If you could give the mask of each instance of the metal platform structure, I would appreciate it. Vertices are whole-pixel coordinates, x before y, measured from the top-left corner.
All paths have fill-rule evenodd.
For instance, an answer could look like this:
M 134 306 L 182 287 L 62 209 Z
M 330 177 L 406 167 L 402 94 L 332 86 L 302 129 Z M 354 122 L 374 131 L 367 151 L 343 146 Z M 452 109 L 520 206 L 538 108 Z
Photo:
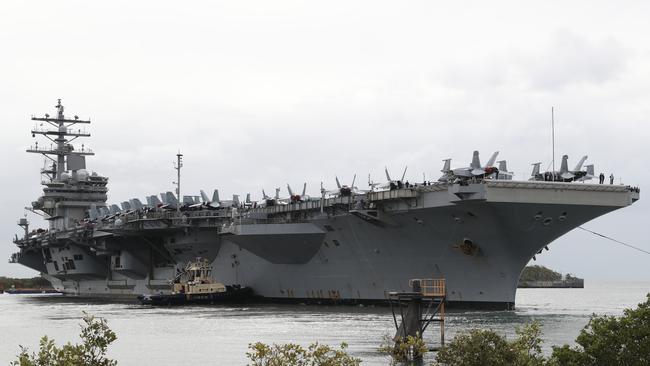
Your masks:
M 440 324 L 440 344 L 444 347 L 445 313 L 446 290 L 445 279 L 411 279 L 409 284 L 412 290 L 409 292 L 389 292 L 388 297 L 396 330 L 396 334 L 393 338 L 396 344 L 405 341 L 408 337 L 423 338 L 423 334 L 432 323 L 436 323 Z M 397 312 L 399 312 L 399 321 L 398 323 Z

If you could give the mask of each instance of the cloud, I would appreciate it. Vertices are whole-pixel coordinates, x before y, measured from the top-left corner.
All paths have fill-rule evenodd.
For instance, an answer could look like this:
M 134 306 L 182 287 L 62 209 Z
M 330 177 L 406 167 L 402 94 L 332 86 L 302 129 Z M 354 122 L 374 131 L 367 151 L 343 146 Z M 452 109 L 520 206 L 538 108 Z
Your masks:
M 577 84 L 601 84 L 614 80 L 621 74 L 625 67 L 625 51 L 620 43 L 612 39 L 607 39 L 592 41 L 571 31 L 561 30 L 555 32 L 546 48 L 532 56 L 523 70 L 527 69 L 531 88 L 554 91 Z

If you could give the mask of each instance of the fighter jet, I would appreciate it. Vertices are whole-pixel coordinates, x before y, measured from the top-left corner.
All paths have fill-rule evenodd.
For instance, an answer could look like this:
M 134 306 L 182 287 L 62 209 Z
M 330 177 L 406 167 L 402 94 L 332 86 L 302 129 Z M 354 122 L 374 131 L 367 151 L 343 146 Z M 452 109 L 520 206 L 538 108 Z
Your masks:
M 573 170 L 568 170 L 568 155 L 563 155 L 561 164 L 560 171 L 548 171 L 540 174 L 540 167 L 541 163 L 537 163 L 533 164 L 533 169 L 530 180 L 533 181 L 557 181 L 561 182 L 582 181 L 588 180 L 594 178 L 594 168 L 593 164 L 585 166 L 586 170 L 581 170 L 583 165 L 587 158 L 587 155 L 583 156 Z
M 561 167 L 560 176 L 565 182 L 576 181 L 581 181 L 588 180 L 594 177 L 594 168 L 593 164 L 585 166 L 586 170 L 581 170 L 582 167 L 588 156 L 586 155 L 582 157 L 576 166 L 573 170 L 568 170 L 568 156 L 564 154 Z
M 217 189 L 216 188 L 213 192 L 212 199 L 209 198 L 206 193 L 202 190 L 200 190 L 201 202 L 203 206 L 209 209 L 213 209 L 221 207 L 220 206 L 219 193 Z
M 134 198 L 129 200 L 130 206 L 135 210 L 140 210 L 144 208 L 144 206 L 142 202 L 137 198 Z
M 286 205 L 287 203 L 287 199 L 280 199 L 279 194 L 281 189 L 280 188 L 276 188 L 275 190 L 276 192 L 274 197 L 271 197 L 266 194 L 264 189 L 262 189 L 263 202 L 260 205 L 260 207 L 269 207 L 277 205 Z
M 349 196 L 353 194 L 363 194 L 369 192 L 366 190 L 359 190 L 357 186 L 355 186 L 356 178 L 356 174 L 354 174 L 353 179 L 350 185 L 342 184 L 336 175 L 335 180 L 337 185 L 337 189 L 333 190 L 327 190 L 323 188 L 323 184 L 321 181 L 321 193 L 324 195 L 334 196 L 336 197 L 341 196 L 346 197 L 344 196 Z
M 163 207 L 164 205 L 159 198 L 155 195 L 151 195 L 146 197 L 147 205 L 150 208 L 154 209 Z
M 179 203 L 176 197 L 172 192 L 168 191 L 160 194 L 163 204 L 162 208 L 167 208 L 176 209 L 179 205 Z
M 401 177 L 401 179 L 397 180 L 392 180 L 388 170 L 386 166 L 385 168 L 385 172 L 388 183 L 380 188 L 388 189 L 391 189 L 402 188 L 404 182 L 406 171 L 407 173 L 408 166 L 405 166 L 405 168 Z
M 499 152 L 498 151 L 494 152 L 484 167 L 481 165 L 478 151 L 474 151 L 473 154 L 472 160 L 469 167 L 451 169 L 451 159 L 445 159 L 443 169 L 441 170 L 443 174 L 439 179 L 439 181 L 444 182 L 452 181 L 457 178 L 465 179 L 475 177 L 487 177 L 499 171 L 494 165 L 497 156 Z
M 289 199 L 291 203 L 296 202 L 307 201 L 311 198 L 310 197 L 306 195 L 306 181 L 303 186 L 302 194 L 295 194 L 288 183 L 287 184 L 287 189 L 290 197 Z

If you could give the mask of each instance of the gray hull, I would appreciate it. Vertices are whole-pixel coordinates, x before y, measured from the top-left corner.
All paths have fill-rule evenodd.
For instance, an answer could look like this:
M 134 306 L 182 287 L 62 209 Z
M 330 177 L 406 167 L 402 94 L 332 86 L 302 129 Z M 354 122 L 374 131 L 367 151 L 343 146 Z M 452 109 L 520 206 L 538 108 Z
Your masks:
M 376 216 L 354 210 L 341 214 L 313 211 L 300 223 L 272 224 L 239 224 L 233 221 L 229 230 L 204 230 L 192 240 L 192 234 L 181 234 L 175 244 L 185 243 L 176 260 L 180 262 L 200 253 L 214 253 L 213 275 L 220 283 L 249 285 L 258 295 L 278 301 L 348 301 L 369 302 L 385 300 L 389 291 L 407 290 L 410 278 L 446 278 L 448 301 L 472 307 L 510 308 L 514 305 L 518 279 L 523 268 L 534 255 L 552 241 L 578 226 L 597 217 L 630 204 L 638 198 L 638 194 L 623 187 L 559 183 L 491 182 L 462 188 L 466 191 L 459 196 L 457 187 L 452 186 L 421 191 L 416 197 L 383 200 Z M 156 267 L 144 263 L 139 275 L 124 271 L 103 270 L 110 273 L 110 278 L 86 278 L 82 275 L 75 281 L 63 280 L 63 291 L 73 295 L 119 297 L 166 291 L 166 283 L 175 273 L 171 267 Z M 137 237 L 132 237 L 121 250 L 144 247 Z M 281 207 L 274 210 L 295 212 L 299 207 Z

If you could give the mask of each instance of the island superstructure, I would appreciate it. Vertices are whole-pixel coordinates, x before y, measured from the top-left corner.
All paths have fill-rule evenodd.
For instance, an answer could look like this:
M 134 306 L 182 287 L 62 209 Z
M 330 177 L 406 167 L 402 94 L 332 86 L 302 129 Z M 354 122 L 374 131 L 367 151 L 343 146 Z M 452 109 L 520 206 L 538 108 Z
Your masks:
M 211 261 L 212 275 L 219 282 L 250 287 L 256 294 L 273 301 L 310 302 L 385 302 L 390 291 L 406 290 L 412 278 L 446 278 L 448 302 L 469 307 L 513 308 L 520 273 L 529 260 L 556 238 L 599 216 L 634 203 L 640 196 L 638 187 L 585 183 L 593 174 L 593 166 L 569 170 L 564 156 L 561 171 L 540 173 L 538 164 L 529 181 L 513 180 L 503 161 L 494 167 L 496 152 L 484 167 L 476 151 L 469 168 L 452 169 L 447 159 L 439 181 L 411 184 L 388 177 L 387 185 L 372 184 L 370 191 L 360 191 L 353 184 L 330 191 L 321 188 L 320 197 L 310 197 L 290 191 L 290 198 L 268 197 L 259 202 L 220 199 L 217 190 L 211 199 L 206 194 L 178 197 L 171 192 L 146 197 L 145 203 L 138 199 L 125 200 L 120 206 L 106 204 L 108 178 L 87 171 L 84 158 L 94 153 L 84 146 L 77 150 L 70 144 L 74 139 L 91 136 L 76 126 L 90 121 L 66 118 L 59 100 L 56 117 L 33 117 L 54 129 L 34 129 L 31 134 L 45 136 L 54 142 L 51 148 L 35 146 L 26 151 L 46 155 L 51 164 L 43 170 L 43 194 L 29 209 L 44 215 L 50 227 L 30 231 L 26 218 L 19 221 L 26 234 L 13 240 L 20 250 L 10 259 L 43 273 L 57 289 L 68 295 L 115 298 L 167 292 L 178 271 L 197 257 Z

